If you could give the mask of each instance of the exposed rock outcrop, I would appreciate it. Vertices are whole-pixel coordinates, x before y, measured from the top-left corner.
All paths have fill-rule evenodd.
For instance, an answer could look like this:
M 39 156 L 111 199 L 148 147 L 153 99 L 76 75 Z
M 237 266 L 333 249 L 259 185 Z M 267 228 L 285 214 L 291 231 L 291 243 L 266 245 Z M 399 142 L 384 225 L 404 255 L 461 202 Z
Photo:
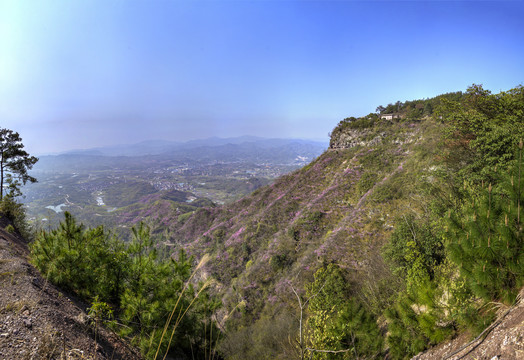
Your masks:
M 330 142 L 330 149 L 347 149 L 352 148 L 356 146 L 374 146 L 380 143 L 386 135 L 385 133 L 381 133 L 369 139 L 370 135 L 370 131 L 366 129 L 362 130 L 347 130 L 343 132 L 340 132 L 332 136 Z

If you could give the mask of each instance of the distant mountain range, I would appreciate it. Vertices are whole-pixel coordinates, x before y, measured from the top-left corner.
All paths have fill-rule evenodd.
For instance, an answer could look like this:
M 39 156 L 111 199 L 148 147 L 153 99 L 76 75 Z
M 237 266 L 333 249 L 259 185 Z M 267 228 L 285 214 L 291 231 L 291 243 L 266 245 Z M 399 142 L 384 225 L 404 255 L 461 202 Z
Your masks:
M 160 202 L 165 203 L 180 215 L 195 210 L 200 207 L 229 202 L 250 193 L 259 187 L 269 184 L 273 179 L 302 167 L 316 158 L 327 148 L 328 144 L 314 141 L 290 139 L 266 139 L 247 136 L 227 139 L 215 138 L 180 143 L 165 141 L 147 141 L 136 144 L 72 151 L 63 154 L 42 156 L 32 170 L 39 183 L 24 186 L 24 201 L 31 218 L 47 221 L 54 217 L 50 210 L 57 214 L 66 210 L 73 213 L 80 221 L 94 225 L 103 220 L 111 229 L 130 219 L 151 217 L 150 207 Z M 187 195 L 180 201 L 172 198 L 173 190 Z
M 39 162 L 34 166 L 34 171 L 89 170 L 97 170 L 112 167 L 133 167 L 140 163 L 145 164 L 153 162 L 169 165 L 178 164 L 205 165 L 215 164 L 238 163 L 303 166 L 321 154 L 328 147 L 328 143 L 309 140 L 295 139 L 269 139 L 247 136 L 233 138 L 212 138 L 201 140 L 194 140 L 183 143 L 159 140 L 141 142 L 136 144 L 114 146 L 70 151 L 56 155 L 41 156 Z
M 232 145 L 241 145 L 243 149 L 249 148 L 268 149 L 281 148 L 290 146 L 298 149 L 299 144 L 303 149 L 308 148 L 321 150 L 317 155 L 327 148 L 328 142 L 299 139 L 264 138 L 252 136 L 240 136 L 242 137 L 226 138 L 213 137 L 205 139 L 193 140 L 185 142 L 181 142 L 161 140 L 149 140 L 134 144 L 125 144 L 112 146 L 73 150 L 64 152 L 57 155 L 81 155 L 104 156 L 133 156 L 156 155 L 181 152 L 198 148 L 212 148 L 224 146 L 228 146 L 232 149 Z

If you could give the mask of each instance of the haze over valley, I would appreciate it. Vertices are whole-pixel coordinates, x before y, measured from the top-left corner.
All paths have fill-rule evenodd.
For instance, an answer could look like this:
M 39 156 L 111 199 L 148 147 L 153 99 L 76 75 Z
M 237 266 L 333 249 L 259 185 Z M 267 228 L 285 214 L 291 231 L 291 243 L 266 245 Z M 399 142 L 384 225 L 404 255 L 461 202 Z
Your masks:
M 160 199 L 171 204 L 171 208 L 180 215 L 203 206 L 213 206 L 233 201 L 271 182 L 280 176 L 304 166 L 322 153 L 328 147 L 327 143 L 293 139 L 267 139 L 252 137 L 226 139 L 214 138 L 183 143 L 160 141 L 150 141 L 132 145 L 72 151 L 63 154 L 42 156 L 32 172 L 38 179 L 38 183 L 28 184 L 23 188 L 24 196 L 23 201 L 27 208 L 30 220 L 43 226 L 56 226 L 64 211 L 69 211 L 84 223 L 94 226 L 102 222 L 110 227 L 129 227 L 139 221 L 148 222 L 150 217 L 145 211 Z

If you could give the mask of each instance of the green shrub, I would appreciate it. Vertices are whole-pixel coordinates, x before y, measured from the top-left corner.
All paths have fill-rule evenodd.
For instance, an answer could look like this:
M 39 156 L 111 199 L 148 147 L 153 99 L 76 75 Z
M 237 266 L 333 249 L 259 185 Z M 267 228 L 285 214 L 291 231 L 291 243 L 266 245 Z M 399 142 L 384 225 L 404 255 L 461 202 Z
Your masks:
M 414 355 L 424 350 L 429 345 L 429 340 L 421 330 L 419 323 L 417 319 L 417 315 L 412 306 L 414 301 L 404 293 L 398 299 L 393 307 L 389 308 L 385 313 L 388 323 L 388 333 L 387 342 L 389 346 L 389 353 L 393 359 L 403 359 L 410 358 Z
M 406 193 L 406 180 L 402 173 L 395 173 L 387 180 L 376 186 L 371 196 L 374 201 L 378 203 L 383 203 L 388 202 L 394 200 L 403 198 Z
M 100 300 L 112 303 L 117 303 L 123 280 L 123 274 L 127 265 L 127 258 L 123 252 L 123 245 L 107 233 L 102 226 L 92 229 L 87 229 L 81 224 L 77 224 L 75 219 L 70 213 L 66 211 L 64 221 L 60 223 L 59 228 L 48 232 L 44 230 L 38 234 L 37 238 L 31 245 L 32 260 L 36 267 L 52 282 L 77 293 L 88 300 L 94 299 L 95 296 L 100 296 Z
M 283 254 L 279 254 L 273 255 L 270 259 L 270 263 L 274 271 L 275 270 L 280 270 L 284 268 L 289 265 L 290 265 L 291 262 L 286 253 L 281 253 Z
M 430 225 L 420 220 L 416 220 L 413 216 L 405 216 L 394 221 L 397 224 L 389 242 L 384 247 L 384 257 L 390 264 L 394 274 L 406 280 L 408 289 L 427 279 L 433 280 L 435 276 L 435 270 L 445 260 L 444 247 L 441 240 L 434 232 Z
M 18 230 L 21 235 L 29 242 L 33 237 L 33 232 L 26 218 L 26 213 L 23 204 L 16 202 L 14 198 L 6 194 L 0 201 L 0 213 L 3 215 L 13 223 L 14 228 Z
M 315 274 L 315 280 L 307 286 L 306 296 L 309 300 L 307 328 L 308 339 L 310 343 L 309 348 L 319 350 L 343 351 L 338 354 L 309 350 L 309 356 L 313 359 L 344 359 L 367 358 L 379 358 L 383 351 L 383 337 L 377 324 L 377 319 L 355 298 L 350 296 L 350 289 L 341 269 L 335 265 L 331 264 L 324 268 L 319 269 Z
M 360 195 L 364 194 L 374 186 L 378 179 L 378 175 L 374 172 L 365 172 L 361 177 L 357 185 L 358 190 Z
M 8 225 L 7 225 L 5 229 L 8 233 L 12 234 L 15 233 L 15 228 L 10 224 Z

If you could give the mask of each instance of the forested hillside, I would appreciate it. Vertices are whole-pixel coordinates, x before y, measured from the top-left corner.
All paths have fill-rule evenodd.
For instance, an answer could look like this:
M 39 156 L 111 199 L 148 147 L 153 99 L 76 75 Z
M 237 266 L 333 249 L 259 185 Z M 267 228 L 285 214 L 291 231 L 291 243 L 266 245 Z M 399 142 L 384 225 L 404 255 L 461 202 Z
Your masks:
M 213 301 L 201 303 L 207 308 L 195 315 L 198 325 L 210 329 L 203 317 L 213 307 L 213 322 L 221 331 L 212 353 L 227 359 L 333 359 L 380 358 L 387 354 L 394 359 L 406 358 L 459 334 L 469 338 L 478 334 L 496 318 L 498 310 L 508 309 L 514 302 L 524 280 L 523 221 L 522 201 L 524 186 L 522 179 L 524 119 L 524 90 L 522 86 L 496 95 L 474 84 L 465 92 L 445 94 L 434 98 L 380 106 L 376 112 L 360 118 L 351 117 L 340 122 L 332 133 L 330 148 L 313 162 L 236 202 L 218 207 L 204 207 L 188 214 L 172 216 L 165 224 L 167 250 L 184 249 L 197 260 L 210 257 L 194 278 L 208 284 L 210 293 L 222 301 L 218 308 Z M 182 329 L 188 337 L 184 354 L 189 358 L 188 346 L 199 346 L 199 356 L 207 356 L 206 343 L 195 334 L 196 327 Z M 42 233 L 34 248 L 36 257 L 45 253 L 47 240 L 55 246 L 60 233 Z M 135 249 L 143 236 L 138 236 L 131 249 L 133 269 L 141 252 Z M 117 303 L 123 306 L 129 299 L 115 295 Z M 159 332 L 151 334 L 151 341 L 161 341 Z M 181 271 L 174 260 L 174 268 L 164 273 Z M 147 334 L 139 341 L 147 348 Z M 173 293 L 180 294 L 181 282 Z M 180 281 L 189 280 L 186 273 Z
M 380 113 L 360 118 L 346 118 L 333 130 L 330 149 L 312 163 L 241 200 L 225 207 L 198 210 L 191 218 L 184 217 L 171 226 L 173 238 L 198 257 L 209 252 L 213 259 L 208 266 L 208 273 L 219 281 L 218 289 L 228 313 L 241 303 L 243 309 L 227 320 L 227 335 L 222 347 L 226 358 L 291 358 L 306 347 L 336 350 L 350 348 L 348 330 L 339 330 L 335 324 L 344 316 L 343 306 L 361 306 L 380 326 L 386 345 L 372 353 L 361 353 L 369 357 L 388 348 L 391 355 L 400 358 L 414 354 L 465 329 L 473 334 L 482 329 L 494 316 L 493 310 L 480 305 L 487 301 L 498 301 L 511 304 L 521 283 L 522 271 L 517 258 L 522 255 L 522 226 L 518 219 L 517 203 L 522 195 L 518 192 L 517 173 L 512 187 L 500 188 L 508 180 L 507 171 L 514 171 L 522 162 L 515 162 L 520 137 L 524 134 L 524 92 L 522 87 L 495 95 L 475 84 L 467 92 L 446 94 L 437 98 L 396 104 L 398 118 L 391 120 L 382 119 Z M 488 186 L 506 201 L 513 201 L 516 205 L 505 215 L 500 209 L 495 213 L 514 226 L 511 244 L 502 239 L 509 234 L 491 235 L 489 247 L 506 244 L 506 253 L 477 255 L 477 250 L 460 244 L 468 235 L 452 232 L 455 221 L 476 210 L 469 208 L 467 204 L 487 197 Z M 306 341 L 301 346 L 294 342 L 299 326 L 300 303 L 313 294 L 310 289 L 322 272 L 334 268 L 345 285 L 341 293 L 334 294 L 322 289 L 324 307 L 307 311 Z M 479 265 L 483 275 L 486 265 L 491 272 L 480 282 Z M 483 227 L 475 236 L 488 237 Z M 490 285 L 500 290 L 483 288 L 475 283 Z M 500 282 L 493 281 L 493 276 L 500 276 Z M 293 341 L 280 341 L 291 336 Z

